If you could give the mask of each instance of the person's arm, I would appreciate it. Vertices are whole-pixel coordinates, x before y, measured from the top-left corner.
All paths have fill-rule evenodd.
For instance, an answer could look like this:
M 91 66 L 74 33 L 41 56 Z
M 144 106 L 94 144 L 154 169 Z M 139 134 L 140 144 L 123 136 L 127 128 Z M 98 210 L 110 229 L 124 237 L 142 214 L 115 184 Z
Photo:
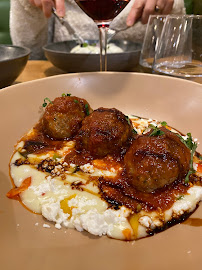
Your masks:
M 24 46 L 30 48 L 32 52 L 31 51 L 30 59 L 40 59 L 44 57 L 42 47 L 46 44 L 47 40 L 48 32 L 48 21 L 41 10 L 31 5 L 28 0 L 11 0 L 10 15 L 10 32 L 13 44 L 13 45 Z

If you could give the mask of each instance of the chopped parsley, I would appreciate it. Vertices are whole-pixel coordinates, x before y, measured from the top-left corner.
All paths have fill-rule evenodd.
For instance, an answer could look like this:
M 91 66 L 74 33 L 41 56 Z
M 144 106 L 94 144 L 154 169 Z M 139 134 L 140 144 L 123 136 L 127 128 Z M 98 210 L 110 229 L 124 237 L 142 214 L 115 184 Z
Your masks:
M 131 126 L 131 123 L 129 117 L 125 115 L 125 117 L 129 125 Z
M 82 47 L 87 47 L 88 45 L 89 44 L 85 42 L 80 45 Z
M 79 101 L 75 99 L 74 100 L 74 101 L 77 105 L 79 102 Z
M 195 173 L 195 171 L 193 167 L 193 157 L 197 147 L 197 143 L 193 141 L 191 133 L 187 133 L 187 137 L 185 140 L 181 135 L 177 134 L 177 135 L 180 139 L 186 146 L 191 152 L 190 166 L 189 171 L 186 176 L 185 179 L 185 183 L 188 183 L 189 181 L 189 176 L 193 173 Z
M 161 122 L 162 127 L 163 126 L 167 126 L 167 122 L 166 121 L 162 121 L 164 122 Z
M 184 195 L 180 195 L 175 199 L 180 200 L 184 198 Z
M 70 93 L 65 94 L 64 92 L 62 95 L 62 97 L 68 96 L 72 96 L 71 95 Z
M 54 152 L 53 159 L 55 160 L 59 158 L 61 158 L 61 156 L 55 153 Z
M 42 106 L 45 107 L 47 106 L 47 102 L 46 102 L 47 100 L 50 104 L 54 104 L 53 103 L 50 99 L 46 97 L 44 100 L 44 104 L 43 102 Z
M 158 129 L 158 127 L 151 124 L 150 123 L 149 128 L 153 129 L 153 131 L 148 135 L 151 136 L 159 136 L 165 134 L 162 130 L 161 131 L 159 127 Z
M 85 108 L 86 114 L 88 117 L 90 113 L 89 112 L 89 108 L 88 104 L 85 104 Z

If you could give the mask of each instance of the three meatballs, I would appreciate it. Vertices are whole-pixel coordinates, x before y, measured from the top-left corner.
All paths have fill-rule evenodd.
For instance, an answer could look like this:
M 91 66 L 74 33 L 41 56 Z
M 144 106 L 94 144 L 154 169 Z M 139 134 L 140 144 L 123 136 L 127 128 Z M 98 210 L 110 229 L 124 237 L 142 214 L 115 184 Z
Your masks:
M 71 138 L 77 133 L 81 126 L 83 119 L 92 112 L 92 110 L 89 105 L 87 101 L 84 99 L 73 96 L 67 96 L 63 97 L 58 97 L 51 103 L 46 107 L 44 114 L 41 121 L 43 132 L 51 138 L 58 140 L 66 139 Z
M 118 110 L 114 108 L 109 109 L 100 107 L 91 114 L 83 120 L 81 129 L 80 129 L 77 138 L 76 136 L 77 142 L 77 149 L 80 150 L 84 149 L 90 152 L 91 155 L 96 158 L 101 158 L 109 154 L 112 154 L 116 152 L 120 152 L 120 148 L 125 145 L 128 140 L 132 135 L 132 125 L 130 121 L 123 113 Z
M 64 140 L 75 136 L 76 142 L 76 149 L 80 151 L 85 150 L 94 158 L 102 158 L 109 154 L 120 154 L 121 148 L 128 147 L 129 139 L 133 137 L 132 132 L 133 128 L 130 120 L 121 112 L 114 108 L 109 109 L 105 108 L 99 108 L 93 112 L 86 100 L 73 96 L 57 97 L 53 102 L 48 105 L 42 118 L 41 119 L 42 129 L 45 134 L 51 138 L 57 140 Z M 128 177 L 128 183 L 139 191 L 152 192 L 156 190 L 172 183 L 176 180 L 185 177 L 189 170 L 191 156 L 190 151 L 175 133 L 171 132 L 164 127 L 160 127 L 161 131 L 163 131 L 163 135 L 157 136 L 151 136 L 148 134 L 137 136 L 132 142 L 124 158 L 124 164 Z
M 190 151 L 175 133 L 170 132 L 169 130 L 162 126 L 161 130 L 165 133 L 163 135 L 157 136 L 149 136 L 149 134 L 140 136 L 135 140 L 133 142 L 125 156 L 124 161 L 127 173 L 129 176 L 129 183 L 138 190 L 147 192 L 151 192 L 159 188 L 161 188 L 172 183 L 178 179 L 182 179 L 188 173 L 191 155 Z

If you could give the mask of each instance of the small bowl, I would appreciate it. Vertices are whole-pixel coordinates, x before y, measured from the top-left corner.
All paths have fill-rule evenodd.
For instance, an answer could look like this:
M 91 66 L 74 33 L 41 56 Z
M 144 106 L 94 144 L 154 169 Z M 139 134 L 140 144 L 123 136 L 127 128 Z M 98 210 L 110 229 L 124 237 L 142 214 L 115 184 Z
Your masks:
M 71 49 L 77 45 L 76 41 L 72 40 L 67 41 L 52 43 L 47 45 L 43 47 L 45 54 L 46 58 L 55 66 L 61 69 L 66 72 L 85 72 L 100 71 L 100 63 L 99 54 L 92 54 L 70 53 Z M 141 48 L 141 44 L 125 40 L 111 40 L 110 43 L 113 43 L 121 48 L 124 51 L 120 53 L 107 53 L 107 71 L 132 71 L 135 66 L 139 63 L 139 59 Z M 89 44 L 98 43 L 98 40 L 84 40 Z
M 0 45 L 0 88 L 6 87 L 12 84 L 20 74 L 23 70 L 27 62 L 29 57 L 30 51 L 28 48 L 10 45 Z

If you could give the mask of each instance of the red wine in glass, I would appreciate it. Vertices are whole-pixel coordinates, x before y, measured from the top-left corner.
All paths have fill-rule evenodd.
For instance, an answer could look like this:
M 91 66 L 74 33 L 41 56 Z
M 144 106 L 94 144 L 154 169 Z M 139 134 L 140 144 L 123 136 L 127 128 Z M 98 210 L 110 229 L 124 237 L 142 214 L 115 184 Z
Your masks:
M 76 0 L 77 3 L 83 11 L 97 23 L 97 22 L 101 22 L 112 21 L 123 9 L 128 4 L 129 0 L 121 0 L 123 1 L 115 0 Z
M 100 71 L 103 71 L 103 66 L 104 68 L 106 72 L 107 69 L 107 57 L 106 52 L 107 46 L 107 31 L 110 23 L 126 6 L 129 2 L 131 0 L 75 0 L 79 7 L 90 17 L 94 20 L 98 27 L 100 31 Z M 105 64 L 103 65 L 102 60 L 102 54 L 104 48 L 104 58 Z

